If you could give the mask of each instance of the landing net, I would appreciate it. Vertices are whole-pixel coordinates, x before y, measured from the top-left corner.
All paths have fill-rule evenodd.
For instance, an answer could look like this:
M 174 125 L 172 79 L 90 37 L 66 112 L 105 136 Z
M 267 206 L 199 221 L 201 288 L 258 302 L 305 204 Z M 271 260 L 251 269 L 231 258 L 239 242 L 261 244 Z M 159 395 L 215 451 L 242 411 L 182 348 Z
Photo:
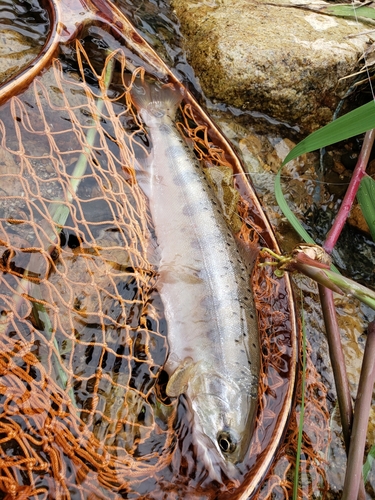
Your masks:
M 79 41 L 70 49 L 75 55 L 76 67 L 71 67 L 63 58 L 54 60 L 51 68 L 35 80 L 23 95 L 9 99 L 0 112 L 0 499 L 62 499 L 177 498 L 217 498 L 218 487 L 206 487 L 202 471 L 196 471 L 196 459 L 187 439 L 185 447 L 178 442 L 182 434 L 189 432 L 189 425 L 176 401 L 169 400 L 163 391 L 163 366 L 168 352 L 167 333 L 162 304 L 156 289 L 155 245 L 147 200 L 136 182 L 135 167 L 151 152 L 147 136 L 131 105 L 128 92 L 135 74 L 128 71 L 123 51 L 111 52 L 103 65 L 91 62 Z M 257 429 L 252 446 L 255 457 L 261 455 L 263 438 L 274 419 L 272 401 L 282 381 L 287 345 L 283 345 L 284 332 L 288 327 L 288 312 L 274 309 L 272 297 L 286 292 L 264 267 L 256 271 L 254 286 L 263 342 L 263 368 Z M 179 129 L 193 141 L 201 160 L 224 171 L 230 167 L 223 152 L 210 142 L 205 128 L 196 124 L 191 109 L 187 105 L 181 112 Z M 223 179 L 219 181 L 229 222 L 248 242 L 258 239 L 259 228 L 252 222 L 249 203 Z M 274 469 L 260 492 L 260 498 L 269 498 L 276 485 L 290 498 L 290 459 L 284 454 L 281 478 Z M 326 446 L 324 399 L 316 390 L 309 403 L 322 419 L 324 432 L 315 436 L 321 450 Z M 325 482 L 317 457 L 306 454 L 304 463 L 316 476 L 315 486 Z M 287 448 L 295 450 L 295 432 L 291 429 Z M 232 487 L 226 484 L 223 493 Z

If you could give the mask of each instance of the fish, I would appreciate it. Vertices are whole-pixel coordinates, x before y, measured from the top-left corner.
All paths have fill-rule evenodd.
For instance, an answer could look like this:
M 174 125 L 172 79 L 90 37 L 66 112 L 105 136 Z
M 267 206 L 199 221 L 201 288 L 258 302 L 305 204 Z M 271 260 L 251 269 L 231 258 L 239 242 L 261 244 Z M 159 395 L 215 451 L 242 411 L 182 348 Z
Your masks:
M 194 152 L 181 135 L 176 125 L 176 113 L 184 96 L 183 88 L 174 84 L 159 85 L 144 81 L 133 83 L 131 98 L 146 129 L 152 145 L 151 157 L 146 167 L 147 175 L 140 175 L 139 184 L 148 199 L 159 253 L 157 288 L 164 306 L 169 352 L 164 368 L 169 376 L 166 392 L 171 398 L 184 395 L 193 414 L 193 435 L 215 477 L 221 477 L 217 469 L 232 474 L 236 465 L 243 461 L 248 451 L 258 405 L 257 401 L 260 369 L 260 352 L 258 323 L 250 277 L 251 271 L 223 214 L 223 209 Z M 255 262 L 253 254 L 249 260 Z

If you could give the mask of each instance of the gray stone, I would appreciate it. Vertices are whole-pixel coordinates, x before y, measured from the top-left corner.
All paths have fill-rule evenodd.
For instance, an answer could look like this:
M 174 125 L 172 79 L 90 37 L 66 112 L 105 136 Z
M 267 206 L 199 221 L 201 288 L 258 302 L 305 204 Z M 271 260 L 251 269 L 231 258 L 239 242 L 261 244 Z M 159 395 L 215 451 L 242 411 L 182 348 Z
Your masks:
M 340 99 L 352 83 L 352 79 L 338 81 L 356 70 L 359 59 L 369 40 L 367 35 L 347 37 L 369 28 L 362 24 L 357 25 L 354 21 L 325 15 L 295 7 L 291 0 L 281 0 L 277 5 L 261 1 L 252 4 L 247 0 L 172 0 L 172 4 L 181 23 L 189 59 L 207 96 L 238 108 L 263 112 L 281 121 L 300 126 L 307 133 L 330 121 Z M 315 2 L 309 2 L 310 7 Z

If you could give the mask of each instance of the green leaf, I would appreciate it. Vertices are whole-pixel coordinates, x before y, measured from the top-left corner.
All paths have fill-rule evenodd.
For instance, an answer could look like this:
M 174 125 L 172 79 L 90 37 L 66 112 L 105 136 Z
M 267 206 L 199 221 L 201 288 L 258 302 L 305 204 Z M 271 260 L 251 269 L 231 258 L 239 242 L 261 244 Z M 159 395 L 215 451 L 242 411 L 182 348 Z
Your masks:
M 294 214 L 289 207 L 285 198 L 282 191 L 281 184 L 281 169 L 278 170 L 275 181 L 275 194 L 276 200 L 279 206 L 283 213 L 295 230 L 306 243 L 316 244 L 315 242 L 303 227 L 298 219 Z
M 368 476 L 369 473 L 373 465 L 373 464 L 375 457 L 375 445 L 373 445 L 370 450 L 368 454 L 362 470 L 364 483 L 365 482 L 366 483 Z
M 281 167 L 278 172 L 275 179 L 275 194 L 276 200 L 278 204 L 284 215 L 295 230 L 303 240 L 307 243 L 316 245 L 316 243 L 313 238 L 309 235 L 293 212 L 291 210 L 289 207 L 282 191 L 281 182 Z M 336 273 L 340 274 L 339 270 L 331 263 L 331 270 Z
M 296 457 L 296 461 L 294 474 L 293 489 L 293 500 L 298 500 L 299 469 L 300 465 L 300 460 L 302 447 L 303 433 L 303 427 L 305 415 L 305 398 L 306 376 L 307 358 L 306 351 L 307 353 L 306 333 L 304 313 L 302 308 L 302 316 L 301 321 L 302 325 L 302 365 L 301 370 L 302 374 L 301 381 L 301 394 L 300 413 L 298 433 L 297 444 Z M 303 293 L 300 289 L 300 299 L 302 304 L 303 298 Z
M 372 238 L 375 242 L 375 180 L 369 176 L 365 176 L 361 181 L 357 194 L 357 198 L 361 208 L 362 212 L 367 223 L 369 227 Z
M 283 165 L 305 153 L 313 151 L 352 137 L 375 128 L 375 102 L 372 101 L 352 111 L 314 132 L 295 146 L 289 153 L 285 159 Z
M 336 16 L 343 17 L 356 17 L 354 16 L 361 17 L 371 19 L 375 19 L 375 9 L 370 7 L 361 7 L 355 8 L 351 5 L 333 5 L 325 8 L 320 11 L 328 14 L 332 14 Z

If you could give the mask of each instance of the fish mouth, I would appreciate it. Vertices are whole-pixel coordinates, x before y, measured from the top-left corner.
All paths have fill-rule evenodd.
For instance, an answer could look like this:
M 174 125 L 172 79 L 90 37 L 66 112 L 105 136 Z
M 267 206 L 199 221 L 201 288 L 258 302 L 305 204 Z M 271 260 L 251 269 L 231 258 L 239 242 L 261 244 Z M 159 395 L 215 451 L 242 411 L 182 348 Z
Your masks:
M 250 442 L 253 434 L 255 421 L 254 412 L 250 411 L 247 417 L 236 421 L 230 413 L 231 406 L 226 399 L 217 394 L 205 392 L 200 394 L 189 400 L 189 405 L 193 414 L 194 426 L 197 436 L 197 441 L 200 441 L 219 455 L 224 465 L 229 466 L 232 472 L 234 466 L 243 462 L 249 450 Z M 217 408 L 217 414 L 222 416 L 218 420 L 212 419 L 213 414 L 212 408 Z M 221 427 L 219 424 L 219 420 L 221 421 Z M 209 402 L 206 407 L 204 405 Z
M 228 479 L 232 481 L 237 481 L 240 477 L 240 472 L 236 465 L 237 462 L 232 460 L 232 457 L 226 456 L 221 451 L 217 443 L 213 442 L 212 439 L 203 432 L 195 422 L 194 425 L 195 428 L 193 433 L 194 439 L 194 443 L 197 448 L 197 455 L 202 461 L 212 480 L 215 480 L 222 484 Z
M 226 454 L 222 452 L 218 443 L 217 439 L 214 435 L 210 436 L 204 431 L 197 414 L 192 408 L 190 399 L 184 395 L 183 397 L 186 402 L 186 410 L 189 414 L 190 425 L 195 451 L 194 453 L 197 459 L 201 461 L 209 475 L 210 479 L 224 485 L 228 480 L 237 483 L 240 479 L 240 471 L 236 465 L 242 461 L 241 440 L 237 437 L 231 436 L 232 439 L 238 439 L 239 446 L 235 453 L 231 454 Z M 221 440 L 225 438 L 229 441 L 229 431 L 224 431 L 228 433 L 221 436 Z

